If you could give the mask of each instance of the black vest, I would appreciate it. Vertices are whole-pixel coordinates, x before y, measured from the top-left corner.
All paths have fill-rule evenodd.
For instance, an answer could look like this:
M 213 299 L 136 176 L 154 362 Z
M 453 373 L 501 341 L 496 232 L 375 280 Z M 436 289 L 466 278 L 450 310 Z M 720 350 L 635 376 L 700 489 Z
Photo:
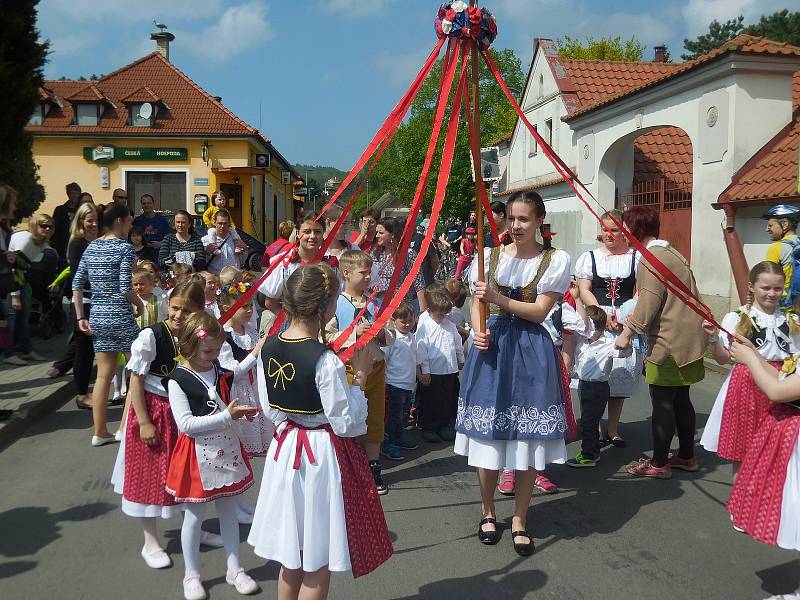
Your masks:
M 611 305 L 618 307 L 625 302 L 633 298 L 636 281 L 636 274 L 635 270 L 636 262 L 636 250 L 631 256 L 631 267 L 629 275 L 623 279 L 615 278 L 603 278 L 598 275 L 594 252 L 590 250 L 590 255 L 592 263 L 592 278 L 591 291 L 601 306 L 606 306 Z
M 789 356 L 790 352 L 789 344 L 790 342 L 790 331 L 787 319 L 783 324 L 775 329 L 775 340 L 779 348 Z M 758 327 L 753 319 L 753 326 L 752 331 L 748 338 L 758 350 L 766 343 L 767 337 L 767 329 Z M 741 310 L 736 312 L 740 315 L 747 314 Z
M 151 325 L 150 329 L 153 331 L 156 345 L 156 356 L 150 365 L 149 374 L 162 378 L 170 376 L 179 364 L 178 360 L 179 350 L 172 334 L 164 321 Z
M 226 333 L 226 340 L 230 347 L 234 358 L 237 362 L 241 363 L 250 353 L 252 349 L 248 349 L 242 348 L 234 341 L 232 332 L 228 331 Z
M 316 364 L 327 348 L 319 341 L 309 338 L 298 340 L 284 340 L 280 334 L 269 338 L 262 348 L 261 356 L 265 375 L 267 392 L 270 407 L 287 413 L 310 414 L 319 414 L 323 412 L 321 400 L 315 381 Z
M 186 395 L 188 399 L 191 411 L 194 416 L 206 416 L 218 412 L 220 409 L 217 404 L 209 395 L 209 388 L 197 375 L 185 367 L 181 366 L 176 368 L 169 378 L 177 383 Z M 227 406 L 230 396 L 229 387 L 233 372 L 222 368 L 215 360 L 214 367 L 216 374 L 215 388 L 223 401 Z

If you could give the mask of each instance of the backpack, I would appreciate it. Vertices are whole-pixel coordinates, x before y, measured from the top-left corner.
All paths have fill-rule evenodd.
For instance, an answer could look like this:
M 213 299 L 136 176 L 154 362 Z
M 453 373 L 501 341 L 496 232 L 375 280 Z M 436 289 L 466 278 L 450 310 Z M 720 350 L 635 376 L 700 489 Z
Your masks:
M 789 280 L 785 284 L 785 294 L 781 302 L 781 306 L 785 308 L 789 308 L 793 306 L 797 298 L 800 297 L 800 237 L 793 239 L 782 239 L 781 242 L 790 246 L 790 253 L 788 263 L 792 265 L 792 274 Z

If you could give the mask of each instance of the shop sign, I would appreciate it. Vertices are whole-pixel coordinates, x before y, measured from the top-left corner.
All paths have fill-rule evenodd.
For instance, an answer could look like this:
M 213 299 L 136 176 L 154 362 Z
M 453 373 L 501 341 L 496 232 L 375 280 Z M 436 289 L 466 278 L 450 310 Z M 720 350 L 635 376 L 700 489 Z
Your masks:
M 198 186 L 208 186 L 209 184 L 209 179 L 207 178 L 197 177 L 193 179 L 193 185 Z
M 99 163 L 107 163 L 124 160 L 135 161 L 188 161 L 188 148 L 144 147 L 118 147 L 108 144 L 99 144 L 93 147 L 83 147 L 84 159 Z

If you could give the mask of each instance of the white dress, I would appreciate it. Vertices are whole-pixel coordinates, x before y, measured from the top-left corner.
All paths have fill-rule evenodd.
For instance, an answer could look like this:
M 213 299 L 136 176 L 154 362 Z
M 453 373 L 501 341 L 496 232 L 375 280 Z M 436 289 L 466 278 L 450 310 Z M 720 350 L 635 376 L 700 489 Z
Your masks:
M 248 538 L 256 555 L 269 560 L 275 560 L 287 568 L 312 572 L 326 566 L 332 571 L 348 571 L 351 567 L 339 466 L 329 433 L 323 429 L 306 431 L 314 461 L 312 465 L 303 453 L 299 469 L 293 469 L 298 431 L 294 429 L 287 434 L 276 461 L 277 440 L 273 440 L 268 452 L 254 517 Z M 259 393 L 266 416 L 278 424 L 279 435 L 289 419 L 308 428 L 328 423 L 336 434 L 342 437 L 357 437 L 366 433 L 367 402 L 360 388 L 348 385 L 344 365 L 332 351 L 326 351 L 317 362 L 315 380 L 323 406 L 323 413 L 314 415 L 288 414 L 269 407 L 267 385 L 262 364 L 258 365 Z
M 592 280 L 592 254 L 594 256 L 598 277 L 624 279 L 631 275 L 633 248 L 624 254 L 612 254 L 601 249 L 596 249 L 583 253 L 576 262 L 575 271 L 577 279 Z M 626 398 L 634 396 L 638 391 L 642 378 L 642 371 L 644 356 L 640 350 L 636 349 L 628 356 L 623 358 L 618 357 L 614 358 L 609 380 L 611 398 Z M 608 304 L 599 305 L 610 315 L 616 312 L 621 307 Z M 641 254 L 637 251 L 635 256 L 634 275 L 641 259 Z M 598 297 L 598 303 L 604 300 Z
M 255 356 L 250 352 L 240 363 L 234 356 L 230 345 L 227 341 L 222 344 L 218 360 L 221 366 L 233 372 L 234 378 L 230 393 L 230 399 L 238 399 L 240 405 L 260 406 L 257 382 L 257 368 L 261 361 L 260 356 Z M 246 419 L 235 420 L 234 424 L 242 444 L 250 456 L 264 456 L 269 448 L 274 431 L 274 425 L 263 413 L 259 413 L 251 422 Z M 226 333 L 230 333 L 235 344 L 243 349 L 253 348 L 258 341 L 258 331 L 251 326 L 246 329 L 244 334 L 240 335 L 234 332 L 227 324 L 224 328 Z
M 469 466 L 494 470 L 527 470 L 531 468 L 543 471 L 548 463 L 564 464 L 567 457 L 564 439 L 553 439 L 493 440 L 468 436 L 457 431 L 454 448 L 454 453 L 468 457 Z M 529 259 L 520 259 L 511 257 L 501 252 L 495 275 L 496 284 L 513 288 L 525 286 L 534 279 L 538 270 L 542 255 Z M 552 256 L 550 264 L 537 285 L 537 293 L 555 292 L 562 297 L 570 285 L 570 257 L 565 251 L 557 250 Z M 477 261 L 473 261 L 468 275 L 472 286 L 477 279 Z M 485 268 L 488 275 L 490 255 L 487 251 L 485 258 Z
M 789 356 L 800 352 L 800 335 L 789 335 L 789 350 L 782 350 L 777 342 L 775 329 L 781 327 L 786 321 L 786 313 L 778 309 L 773 315 L 767 314 L 751 306 L 750 313 L 757 325 L 766 330 L 766 342 L 757 350 L 767 361 L 780 361 Z M 711 452 L 717 452 L 725 401 L 732 372 L 731 370 L 721 386 L 705 426 L 700 442 L 705 449 Z M 740 320 L 738 311 L 726 313 L 720 324 L 729 331 L 734 332 Z M 719 341 L 726 349 L 731 346 L 726 333 L 719 331 Z M 743 306 L 739 310 L 747 308 Z M 797 320 L 796 314 L 793 318 Z

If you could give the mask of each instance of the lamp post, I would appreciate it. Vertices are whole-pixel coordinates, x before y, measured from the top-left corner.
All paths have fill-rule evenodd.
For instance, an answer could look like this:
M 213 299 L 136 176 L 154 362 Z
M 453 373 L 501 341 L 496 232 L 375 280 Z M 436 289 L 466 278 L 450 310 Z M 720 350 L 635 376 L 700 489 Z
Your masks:
M 313 167 L 306 167 L 305 172 L 306 197 L 306 200 L 311 200 L 311 190 L 308 175 L 310 171 L 314 171 L 316 169 Z M 314 206 L 314 212 L 316 212 L 315 204 Z

